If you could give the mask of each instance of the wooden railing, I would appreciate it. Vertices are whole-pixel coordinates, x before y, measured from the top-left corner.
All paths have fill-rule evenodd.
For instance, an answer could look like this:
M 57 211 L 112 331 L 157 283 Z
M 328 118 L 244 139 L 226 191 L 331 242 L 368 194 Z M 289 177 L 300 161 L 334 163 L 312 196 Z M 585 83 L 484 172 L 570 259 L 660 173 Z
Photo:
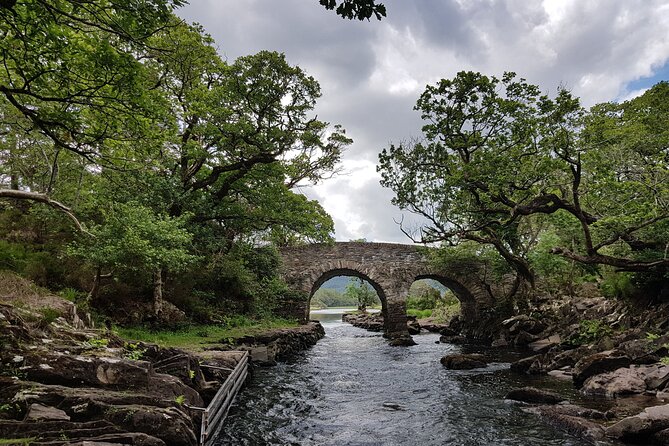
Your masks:
M 225 418 L 235 397 L 243 384 L 248 374 L 249 358 L 249 353 L 244 351 L 239 361 L 218 391 L 208 406 L 202 410 L 202 415 L 200 439 L 200 445 L 207 446 L 212 439 L 212 436 Z M 219 368 L 211 366 L 204 366 L 202 367 Z

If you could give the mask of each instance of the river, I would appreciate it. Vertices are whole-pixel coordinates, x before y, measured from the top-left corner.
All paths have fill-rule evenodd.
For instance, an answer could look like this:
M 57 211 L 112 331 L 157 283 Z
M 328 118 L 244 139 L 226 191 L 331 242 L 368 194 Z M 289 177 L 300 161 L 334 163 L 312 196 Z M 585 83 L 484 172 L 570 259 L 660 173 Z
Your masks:
M 549 426 L 534 416 L 522 412 L 517 405 L 504 400 L 503 396 L 510 389 L 526 385 L 557 386 L 562 393 L 572 392 L 568 385 L 546 378 L 529 378 L 516 376 L 507 369 L 514 354 L 486 349 L 487 356 L 493 355 L 493 361 L 486 369 L 470 371 L 454 371 L 445 369 L 438 361 L 442 355 L 463 351 L 485 351 L 474 346 L 464 347 L 438 342 L 439 334 L 424 334 L 413 337 L 419 345 L 411 347 L 389 347 L 380 334 L 366 331 L 341 322 L 341 314 L 330 310 L 311 315 L 323 323 L 327 335 L 316 346 L 275 367 L 257 368 L 251 381 L 238 397 L 214 443 L 218 445 L 338 445 L 364 446 L 437 445 L 583 445 L 587 444 Z

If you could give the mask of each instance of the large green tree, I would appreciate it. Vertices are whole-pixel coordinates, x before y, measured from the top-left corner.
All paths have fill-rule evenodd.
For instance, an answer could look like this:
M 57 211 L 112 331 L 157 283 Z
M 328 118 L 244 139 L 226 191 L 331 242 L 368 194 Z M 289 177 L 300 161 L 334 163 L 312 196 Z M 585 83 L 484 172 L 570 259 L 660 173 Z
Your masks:
M 492 245 L 526 282 L 533 283 L 535 277 L 526 256 L 537 240 L 534 223 L 546 215 L 563 219 L 560 227 L 575 231 L 571 246 L 555 246 L 552 252 L 585 264 L 608 265 L 630 272 L 669 267 L 669 261 L 659 248 L 667 246 L 666 224 L 669 213 L 667 204 L 666 125 L 660 121 L 666 114 L 667 85 L 661 83 L 639 98 L 620 104 L 603 104 L 587 113 L 570 93 L 560 88 L 554 98 L 539 94 L 539 89 L 510 73 L 499 79 L 471 72 L 461 72 L 454 78 L 428 87 L 415 105 L 426 122 L 423 140 L 391 147 L 380 153 L 382 184 L 396 191 L 395 203 L 425 217 L 429 223 L 418 237 L 425 242 L 441 241 L 456 245 L 465 239 Z

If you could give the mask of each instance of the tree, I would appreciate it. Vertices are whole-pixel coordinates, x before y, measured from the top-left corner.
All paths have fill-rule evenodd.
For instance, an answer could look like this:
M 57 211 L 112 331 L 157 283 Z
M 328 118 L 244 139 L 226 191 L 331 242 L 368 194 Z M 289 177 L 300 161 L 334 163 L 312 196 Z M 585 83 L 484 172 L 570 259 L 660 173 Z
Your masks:
M 386 9 L 384 5 L 380 3 L 376 4 L 375 0 L 342 0 L 338 6 L 336 0 L 319 0 L 319 3 L 324 6 L 327 10 L 332 10 L 336 8 L 336 13 L 343 18 L 351 20 L 356 19 L 361 21 L 364 20 L 369 20 L 373 14 L 380 21 L 382 17 L 386 17 Z
M 147 73 L 141 60 L 147 54 L 147 38 L 166 26 L 174 8 L 184 4 L 179 0 L 125 0 L 121 1 L 93 0 L 83 2 L 72 0 L 19 0 L 0 7 L 0 52 L 4 66 L 0 73 L 0 93 L 4 99 L 58 146 L 98 163 L 127 162 L 135 160 L 140 149 L 133 144 L 141 140 L 145 148 L 151 147 L 147 128 L 163 118 L 156 113 L 154 79 Z
M 282 54 L 265 51 L 238 59 L 230 65 L 221 60 L 213 46 L 213 40 L 198 27 L 178 24 L 155 36 L 154 47 L 162 49 L 155 54 L 156 71 L 160 71 L 161 87 L 169 100 L 172 115 L 176 117 L 176 131 L 170 141 L 169 149 L 163 153 L 161 174 L 174 189 L 168 199 L 170 215 L 192 212 L 197 222 L 223 225 L 234 233 L 268 232 L 275 241 L 291 243 L 303 236 L 308 240 L 328 241 L 333 228 L 332 222 L 319 204 L 291 191 L 299 185 L 316 183 L 335 174 L 341 153 L 351 141 L 340 126 L 332 127 L 312 115 L 316 101 L 320 96 L 320 85 L 300 68 L 289 65 Z
M 163 274 L 165 270 L 176 272 L 182 270 L 197 258 L 188 252 L 188 246 L 192 240 L 192 235 L 184 229 L 185 218 L 177 219 L 162 215 L 156 215 L 149 209 L 137 203 L 116 204 L 104 212 L 105 222 L 90 229 L 94 236 L 74 242 L 70 249 L 71 254 L 84 259 L 94 266 L 96 272 L 93 286 L 89 295 L 90 301 L 96 298 L 102 279 L 121 271 L 151 276 L 153 281 L 153 311 L 155 316 L 159 318 L 163 304 Z
M 661 258 L 644 259 L 633 252 L 648 246 L 643 240 L 652 233 L 659 238 L 652 242 L 655 247 L 666 246 L 667 195 L 666 184 L 666 132 L 662 126 L 651 127 L 652 116 L 666 116 L 666 85 L 660 85 L 639 98 L 620 105 L 599 105 L 588 114 L 568 91 L 560 89 L 554 98 L 539 94 L 539 89 L 510 73 L 500 79 L 462 71 L 453 80 L 443 80 L 425 90 L 415 106 L 427 122 L 423 129 L 425 140 L 391 147 L 380 154 L 380 168 L 383 185 L 396 191 L 395 203 L 427 218 L 429 222 L 420 235 L 422 242 L 440 241 L 455 244 L 468 240 L 493 246 L 514 269 L 518 278 L 532 284 L 535 277 L 526 256 L 537 241 L 536 220 L 542 216 L 564 216 L 568 225 L 577 227 L 572 245 L 552 248 L 554 253 L 585 264 L 608 265 L 627 271 L 639 271 L 669 266 L 669 259 Z
M 344 292 L 344 296 L 357 302 L 358 310 L 362 312 L 366 312 L 367 306 L 372 305 L 378 301 L 378 296 L 375 290 L 361 278 L 355 278 L 348 283 Z

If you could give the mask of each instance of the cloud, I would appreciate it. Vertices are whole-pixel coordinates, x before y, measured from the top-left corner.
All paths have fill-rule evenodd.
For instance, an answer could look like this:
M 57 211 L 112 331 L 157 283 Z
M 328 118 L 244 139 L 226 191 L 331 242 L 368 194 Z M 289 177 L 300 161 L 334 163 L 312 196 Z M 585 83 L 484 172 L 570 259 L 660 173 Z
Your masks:
M 514 71 L 549 94 L 564 86 L 580 97 L 585 105 L 633 97 L 647 87 L 627 86 L 637 79 L 651 77 L 669 61 L 669 4 L 664 0 L 473 0 L 425 1 L 384 0 L 389 16 L 382 21 L 362 22 L 343 20 L 313 0 L 264 1 L 260 0 L 194 0 L 178 13 L 187 20 L 200 22 L 216 40 L 223 56 L 229 59 L 267 49 L 284 52 L 289 62 L 300 66 L 321 83 L 323 94 L 316 109 L 319 119 L 342 124 L 355 142 L 343 157 L 348 174 L 304 191 L 312 198 L 317 198 L 335 219 L 338 240 L 345 240 L 364 237 L 376 241 L 407 241 L 392 219 L 400 219 L 403 213 L 389 203 L 394 193 L 380 187 L 375 169 L 377 154 L 391 142 L 397 142 L 419 136 L 422 124 L 418 113 L 411 109 L 426 85 L 454 75 L 460 70 L 472 70 L 499 76 L 505 71 Z

